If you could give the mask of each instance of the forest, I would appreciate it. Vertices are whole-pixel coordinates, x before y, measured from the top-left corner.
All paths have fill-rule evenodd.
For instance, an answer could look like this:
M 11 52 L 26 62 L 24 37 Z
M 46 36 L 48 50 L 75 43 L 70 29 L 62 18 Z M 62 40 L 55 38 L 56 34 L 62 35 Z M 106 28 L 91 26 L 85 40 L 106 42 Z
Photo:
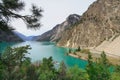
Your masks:
M 107 58 L 104 51 L 101 53 L 101 57 L 96 59 L 96 61 L 93 60 L 93 57 L 92 57 L 90 52 L 86 53 L 88 54 L 88 59 L 87 61 L 88 63 L 84 70 L 82 69 L 76 65 L 72 67 L 67 67 L 64 62 L 61 62 L 59 66 L 56 67 L 54 61 L 52 57 L 47 58 L 43 58 L 43 60 L 34 62 L 32 62 L 30 57 L 27 56 L 27 54 L 31 54 L 27 51 L 31 49 L 32 48 L 28 45 L 25 46 L 18 47 L 12 48 L 13 47 L 8 47 L 2 52 L 0 52 L 0 80 L 120 80 L 120 65 L 112 65 Z M 41 26 L 40 22 L 38 21 L 41 19 L 43 10 L 32 4 L 31 13 L 30 15 L 22 15 L 18 14 L 19 12 L 19 11 L 23 10 L 25 6 L 24 2 L 23 2 L 19 0 L 1 0 L 0 3 L 0 30 L 7 32 L 14 30 L 11 26 L 10 24 L 11 20 L 16 19 L 22 19 L 25 23 L 26 24 L 28 29 L 32 29 L 36 30 L 40 28 Z
M 7 47 L 5 51 L 0 55 L 0 79 L 3 80 L 120 80 L 120 65 L 114 65 L 110 64 L 106 57 L 105 53 L 104 52 L 101 54 L 101 58 L 98 59 L 94 62 L 93 60 L 90 51 L 88 54 L 88 64 L 85 69 L 83 69 L 79 68 L 76 64 L 74 67 L 66 67 L 66 65 L 62 61 L 58 67 L 55 67 L 54 61 L 53 61 L 52 57 L 47 58 L 43 58 L 43 60 L 41 61 L 31 62 L 31 58 L 26 56 L 28 53 L 29 55 L 28 50 L 32 48 L 28 45 L 24 46 L 15 48 Z

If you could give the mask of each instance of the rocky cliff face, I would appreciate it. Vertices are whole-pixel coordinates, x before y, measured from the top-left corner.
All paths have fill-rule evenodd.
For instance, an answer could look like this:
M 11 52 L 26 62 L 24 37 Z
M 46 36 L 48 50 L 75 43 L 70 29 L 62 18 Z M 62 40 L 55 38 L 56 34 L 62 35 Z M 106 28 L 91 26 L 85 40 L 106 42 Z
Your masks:
M 39 41 L 51 41 L 52 40 L 52 36 L 54 36 L 54 35 L 57 31 L 59 25 L 56 25 L 53 29 L 46 32 L 41 35 L 36 37 L 36 40 Z
M 48 41 L 57 42 L 61 39 L 62 35 L 63 32 L 71 27 L 73 27 L 71 26 L 75 24 L 80 20 L 80 16 L 76 14 L 71 14 L 73 15 L 68 16 L 66 20 L 67 21 L 65 21 L 62 23 L 57 25 L 51 30 L 45 33 L 40 36 L 38 36 L 36 40 L 39 41 Z
M 95 47 L 101 44 L 104 40 L 108 40 L 117 33 L 118 34 L 120 34 L 120 0 L 96 0 L 98 1 L 94 2 L 82 16 L 81 19 L 78 24 L 76 24 L 73 28 L 69 29 L 68 29 L 62 33 L 62 37 L 60 41 L 58 43 L 59 46 L 63 46 L 68 47 L 77 48 L 79 46 L 84 48 L 89 47 L 89 48 L 91 47 Z
M 7 31 L 7 32 L 0 29 L 0 41 L 13 42 L 24 41 L 22 39 L 17 36 L 17 35 L 10 31 Z

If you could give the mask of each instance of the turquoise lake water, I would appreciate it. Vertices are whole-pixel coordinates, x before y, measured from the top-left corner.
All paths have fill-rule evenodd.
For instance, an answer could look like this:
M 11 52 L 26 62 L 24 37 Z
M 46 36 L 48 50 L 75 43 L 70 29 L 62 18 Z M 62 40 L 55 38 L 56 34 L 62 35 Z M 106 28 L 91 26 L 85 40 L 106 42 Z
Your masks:
M 29 51 L 30 54 L 26 56 L 29 56 L 32 60 L 32 62 L 36 61 L 41 60 L 45 57 L 47 57 L 47 58 L 51 56 L 52 56 L 53 60 L 58 62 L 59 64 L 61 61 L 65 61 L 63 62 L 65 63 L 67 67 L 71 67 L 75 65 L 78 65 L 79 67 L 84 69 L 87 64 L 87 61 L 86 61 L 76 58 L 69 56 L 66 55 L 66 54 L 68 50 L 66 48 L 58 47 L 53 43 L 47 42 L 42 42 L 30 41 L 26 41 L 28 42 L 13 43 L 7 43 L 3 42 L 5 43 L 0 43 L 0 51 L 2 51 L 6 48 L 5 47 L 9 45 L 13 47 L 17 47 L 21 46 L 30 45 L 32 49 L 30 50 Z

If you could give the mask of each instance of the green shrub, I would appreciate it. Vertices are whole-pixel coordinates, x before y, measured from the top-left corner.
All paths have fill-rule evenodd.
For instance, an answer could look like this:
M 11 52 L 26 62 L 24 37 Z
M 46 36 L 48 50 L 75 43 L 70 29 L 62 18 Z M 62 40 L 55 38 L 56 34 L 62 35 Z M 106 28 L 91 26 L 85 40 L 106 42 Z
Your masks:
M 83 49 L 79 52 L 87 54 L 91 51 L 88 49 Z

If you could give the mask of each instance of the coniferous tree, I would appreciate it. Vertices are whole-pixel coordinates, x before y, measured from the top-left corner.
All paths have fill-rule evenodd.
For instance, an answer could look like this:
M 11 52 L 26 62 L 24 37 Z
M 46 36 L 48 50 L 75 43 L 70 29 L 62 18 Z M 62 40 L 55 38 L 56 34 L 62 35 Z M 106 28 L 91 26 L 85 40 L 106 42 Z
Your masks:
M 77 49 L 77 51 L 81 51 L 80 45 Z
M 86 69 L 89 76 L 90 80 L 111 80 L 111 74 L 109 69 L 110 67 L 109 63 L 104 52 L 101 54 L 101 58 L 99 59 L 97 59 L 99 60 L 94 62 L 93 63 L 91 54 L 89 54 L 88 59 L 88 65 Z
M 117 64 L 116 69 L 115 71 L 119 73 L 120 73 L 120 65 L 118 65 Z
M 16 80 L 16 76 L 18 79 L 19 75 L 17 74 L 16 74 L 23 65 L 24 63 L 29 61 L 30 63 L 30 58 L 25 56 L 27 55 L 25 54 L 28 54 L 28 51 L 26 50 L 31 49 L 29 46 L 22 46 L 24 47 L 14 48 L 8 47 L 2 55 L 1 57 L 0 64 L 1 62 L 0 69 L 1 71 L 2 69 L 2 74 L 3 78 L 0 80 Z M 4 68 L 1 66 L 2 64 L 4 67 Z M 24 77 L 20 77 L 21 79 Z
M 20 0 L 1 0 L 0 3 L 0 29 L 6 31 L 14 29 L 12 27 L 11 29 L 10 22 L 13 18 L 19 19 L 17 18 L 19 18 L 23 20 L 27 26 L 28 28 L 32 28 L 37 29 L 41 26 L 39 22 L 40 19 L 42 15 L 41 16 L 41 12 L 44 11 L 40 8 L 38 8 L 34 5 L 32 5 L 31 14 L 32 15 L 22 15 L 18 14 L 18 12 L 24 9 L 25 3 Z
M 38 79 L 39 77 L 39 76 L 36 70 L 36 66 L 35 65 L 31 65 L 27 67 L 26 74 L 26 80 L 40 80 Z
M 52 57 L 47 58 L 49 59 L 45 58 L 43 59 L 41 65 L 40 63 L 39 74 L 39 80 L 56 80 L 56 72 L 57 72 L 54 66 Z
M 116 65 L 115 67 L 114 65 L 115 70 L 112 74 L 112 80 L 120 80 L 120 65 Z
M 81 69 L 76 65 L 75 66 L 68 69 L 67 72 L 67 76 L 68 80 L 89 80 L 88 77 L 87 72 Z
M 94 69 L 94 65 L 92 59 L 93 59 L 91 55 L 91 53 L 89 53 L 88 56 L 88 64 L 86 69 L 89 76 L 90 80 L 94 80 L 95 74 L 96 74 Z
M 67 73 L 66 75 L 67 68 L 64 62 L 62 61 L 59 68 L 58 73 L 58 80 L 66 80 L 67 78 Z

